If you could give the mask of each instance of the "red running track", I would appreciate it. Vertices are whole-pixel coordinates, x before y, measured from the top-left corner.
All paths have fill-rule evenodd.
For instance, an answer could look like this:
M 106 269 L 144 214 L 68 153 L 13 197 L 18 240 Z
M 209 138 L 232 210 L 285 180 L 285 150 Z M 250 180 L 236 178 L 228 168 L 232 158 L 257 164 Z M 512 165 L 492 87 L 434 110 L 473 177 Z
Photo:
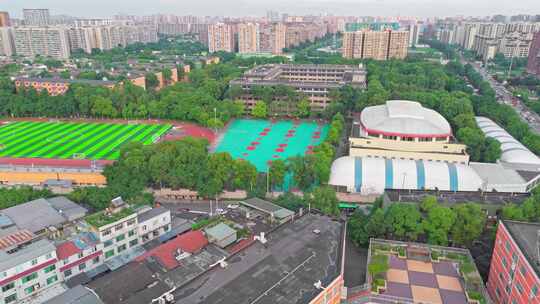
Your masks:
M 0 158 L 0 164 L 3 165 L 26 166 L 39 166 L 62 167 L 78 167 L 76 168 L 86 167 L 90 168 L 92 165 L 92 160 L 64 159 L 53 159 L 31 158 Z M 104 166 L 112 163 L 115 161 L 107 160 L 98 160 L 94 162 L 98 166 Z

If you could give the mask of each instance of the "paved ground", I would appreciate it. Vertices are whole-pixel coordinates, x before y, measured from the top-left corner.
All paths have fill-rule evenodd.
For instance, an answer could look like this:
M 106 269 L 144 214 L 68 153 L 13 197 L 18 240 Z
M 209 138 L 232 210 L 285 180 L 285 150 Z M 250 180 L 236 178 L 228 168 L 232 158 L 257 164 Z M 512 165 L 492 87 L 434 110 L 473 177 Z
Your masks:
M 270 235 L 269 242 L 265 245 L 257 243 L 229 260 L 229 264 L 225 269 L 217 268 L 198 278 L 175 292 L 175 297 L 179 302 L 184 304 L 205 303 L 221 304 L 230 303 L 240 304 L 273 303 L 306 303 L 318 293 L 313 284 L 319 280 L 325 285 L 332 281 L 338 274 L 341 224 L 333 221 L 326 217 L 315 215 L 308 215 L 290 224 L 284 226 Z M 320 229 L 320 234 L 313 233 L 313 229 Z
M 353 287 L 361 285 L 365 283 L 367 258 L 368 249 L 355 246 L 349 238 L 347 238 L 345 264 L 344 283 L 346 287 Z

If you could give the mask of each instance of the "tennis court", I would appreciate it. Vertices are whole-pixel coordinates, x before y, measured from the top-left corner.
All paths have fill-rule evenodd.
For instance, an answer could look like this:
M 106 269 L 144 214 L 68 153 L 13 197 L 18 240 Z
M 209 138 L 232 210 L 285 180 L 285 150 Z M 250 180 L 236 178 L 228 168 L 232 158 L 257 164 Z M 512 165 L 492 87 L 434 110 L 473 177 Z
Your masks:
M 121 146 L 131 142 L 140 142 L 144 144 L 150 144 L 156 141 L 173 126 L 166 124 L 129 124 L 82 122 L 51 122 L 19 121 L 0 125 L 0 157 L 23 158 L 74 159 L 111 160 L 118 159 Z
M 302 121 L 279 121 L 257 120 L 240 119 L 231 122 L 221 140 L 217 144 L 215 152 L 229 152 L 234 159 L 245 159 L 254 164 L 259 172 L 267 172 L 269 163 L 273 160 L 280 159 L 285 160 L 290 157 L 295 156 L 300 156 L 311 153 L 313 148 L 319 144 L 326 138 L 328 131 L 328 125 Z

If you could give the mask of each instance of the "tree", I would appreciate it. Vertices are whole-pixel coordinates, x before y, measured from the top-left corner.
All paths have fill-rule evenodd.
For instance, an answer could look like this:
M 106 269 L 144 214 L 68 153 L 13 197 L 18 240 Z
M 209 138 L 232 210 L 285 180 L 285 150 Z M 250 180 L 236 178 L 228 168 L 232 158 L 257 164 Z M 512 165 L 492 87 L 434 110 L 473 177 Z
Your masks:
M 154 73 L 147 73 L 145 76 L 145 85 L 147 90 L 155 90 L 159 85 L 159 81 L 157 77 Z
M 427 235 L 429 245 L 430 244 L 445 246 L 449 245 L 448 244 L 448 235 L 450 230 L 454 224 L 456 220 L 456 213 L 451 209 L 447 207 L 437 206 L 433 206 L 428 212 L 427 218 L 423 222 L 423 229 Z
M 257 118 L 266 118 L 267 116 L 267 107 L 266 103 L 262 101 L 258 101 L 252 110 L 252 115 Z
M 478 238 L 482 232 L 486 221 L 486 214 L 482 210 L 479 205 L 472 203 L 457 204 L 453 209 L 456 214 L 456 220 L 451 230 L 452 241 L 459 246 L 470 246 L 474 240 Z
M 252 190 L 256 182 L 257 176 L 257 169 L 249 162 L 245 160 L 238 159 L 234 161 L 234 176 L 233 185 L 235 189 Z
M 422 217 L 416 205 L 400 203 L 394 203 L 386 211 L 385 218 L 386 230 L 390 235 L 402 240 L 408 240 L 415 241 L 422 231 L 421 221 Z
M 423 198 L 420 204 L 420 210 L 427 213 L 428 212 L 433 208 L 437 206 L 438 204 L 437 198 L 434 196 L 427 196 Z
M 339 213 L 338 203 L 339 203 L 337 199 L 335 190 L 328 186 L 321 186 L 315 188 L 309 195 L 307 200 L 311 204 L 312 208 L 320 209 L 323 213 L 330 215 L 338 215 Z
M 286 163 L 282 160 L 278 159 L 271 162 L 269 169 L 270 184 L 272 188 L 277 187 L 281 187 L 284 183 L 285 176 L 287 172 L 287 167 Z
M 302 99 L 302 100 L 298 102 L 297 107 L 296 116 L 303 118 L 308 117 L 310 114 L 310 104 L 308 99 Z

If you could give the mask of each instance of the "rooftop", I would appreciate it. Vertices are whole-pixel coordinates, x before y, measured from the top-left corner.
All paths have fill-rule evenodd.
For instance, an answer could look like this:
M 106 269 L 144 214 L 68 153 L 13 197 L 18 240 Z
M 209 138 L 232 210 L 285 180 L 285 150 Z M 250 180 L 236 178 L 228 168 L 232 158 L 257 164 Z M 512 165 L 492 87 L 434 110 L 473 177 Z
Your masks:
M 266 245 L 255 243 L 227 261 L 229 265 L 224 269 L 218 268 L 199 277 L 175 292 L 176 299 L 183 304 L 205 303 L 220 304 L 232 303 L 241 304 L 251 304 L 278 303 L 282 304 L 303 303 L 308 303 L 319 293 L 313 284 L 320 280 L 325 287 L 339 275 L 339 270 L 341 251 L 341 224 L 325 216 L 313 215 L 306 215 L 289 224 L 282 226 L 272 233 L 272 237 Z M 320 229 L 320 234 L 312 233 L 313 229 Z M 284 280 L 287 284 L 274 284 Z
M 370 270 L 368 276 L 372 294 L 380 296 L 378 300 L 372 301 L 372 303 L 385 303 L 390 296 L 395 301 L 406 303 L 411 301 L 415 303 L 468 303 L 467 297 L 489 299 L 473 260 L 468 250 L 464 249 L 429 245 L 425 244 L 375 239 L 371 239 L 368 257 L 368 269 L 388 269 L 383 271 Z M 383 263 L 387 267 L 380 267 Z
M 131 263 L 115 271 L 110 272 L 103 276 L 96 279 L 88 284 L 88 287 L 96 292 L 105 303 L 149 303 L 151 299 L 160 296 L 169 289 L 158 282 L 149 268 L 145 264 L 139 263 Z M 140 295 L 145 291 L 150 292 L 149 296 L 152 296 L 149 301 L 144 302 Z M 131 299 L 133 298 L 139 298 L 141 299 Z
M 147 221 L 155 217 L 157 217 L 163 214 L 170 213 L 170 210 L 167 209 L 163 207 L 155 207 L 138 215 L 138 221 L 139 223 Z
M 92 291 L 80 285 L 69 289 L 63 293 L 43 303 L 45 304 L 103 304 L 105 303 L 98 298 Z
M 5 251 L 0 251 L 0 271 L 4 271 L 26 262 L 30 261 L 35 258 L 42 256 L 55 251 L 55 247 L 52 242 L 45 239 L 43 239 L 32 243 L 28 243 L 12 253 L 8 253 Z
M 79 79 L 73 79 L 51 78 L 43 78 L 29 77 L 31 78 L 23 77 L 19 77 L 15 79 L 19 81 L 43 82 L 65 83 L 74 84 L 100 85 L 113 85 L 117 82 L 105 80 L 101 80 Z
M 58 227 L 71 220 L 69 217 L 73 215 L 73 211 L 79 212 L 85 209 L 70 201 L 65 198 L 46 199 L 42 198 L 1 210 L 0 212 L 11 219 L 20 229 L 26 229 L 34 233 L 38 232 L 51 226 Z M 65 209 L 66 214 L 63 213 Z
M 142 261 L 151 256 L 157 259 L 161 265 L 167 269 L 173 269 L 182 263 L 175 258 L 180 252 L 187 252 L 191 254 L 198 252 L 208 245 L 208 241 L 200 230 L 195 231 L 192 231 L 182 234 L 171 240 L 148 251 L 136 259 L 138 261 Z
M 263 211 L 267 213 L 273 213 L 283 208 L 279 206 L 268 201 L 261 199 L 257 197 L 253 197 L 255 198 L 250 198 L 240 203 L 248 206 L 249 207 Z
M 434 110 L 424 108 L 419 102 L 400 100 L 388 100 L 385 105 L 381 105 L 368 107 L 363 110 L 360 115 L 360 124 L 369 132 L 391 136 L 408 136 L 412 137 L 433 136 L 451 136 L 451 127 L 445 118 Z
M 539 243 L 540 223 L 530 223 L 514 221 L 504 220 L 502 222 L 529 262 L 539 276 L 540 276 L 540 257 L 538 254 Z
M 208 228 L 205 229 L 205 233 L 209 236 L 210 236 L 216 239 L 220 240 L 229 236 L 232 234 L 236 233 L 236 230 L 232 229 L 231 227 L 224 223 L 220 222 L 220 223 L 212 227 Z
M 103 211 L 92 214 L 86 217 L 85 220 L 91 225 L 97 228 L 116 222 L 135 213 L 131 208 L 125 208 L 115 213 L 108 213 L 107 211 Z

